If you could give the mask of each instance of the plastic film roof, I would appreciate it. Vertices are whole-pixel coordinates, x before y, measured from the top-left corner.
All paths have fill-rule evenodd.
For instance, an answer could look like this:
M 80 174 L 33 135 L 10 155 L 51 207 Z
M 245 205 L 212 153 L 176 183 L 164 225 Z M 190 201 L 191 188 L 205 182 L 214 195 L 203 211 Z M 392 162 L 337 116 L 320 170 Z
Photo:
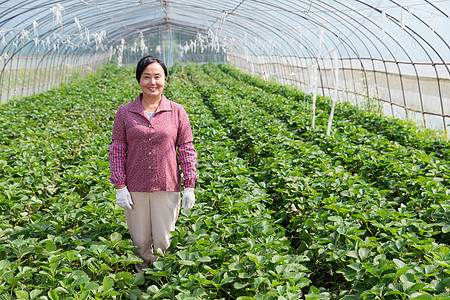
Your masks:
M 395 107 L 410 108 L 421 115 L 438 116 L 446 129 L 450 116 L 449 84 L 450 76 L 450 40 L 448 32 L 450 25 L 450 0 L 370 0 L 315 0 L 311 1 L 275 0 L 239 0 L 203 1 L 161 0 L 107 1 L 103 0 L 29 1 L 0 1 L 0 68 L 5 69 L 8 61 L 15 57 L 66 56 L 89 54 L 96 54 L 118 59 L 119 63 L 135 63 L 138 58 L 145 54 L 160 56 L 169 65 L 177 61 L 227 61 L 250 72 L 278 79 L 286 83 L 296 84 L 305 89 L 315 80 L 311 67 L 321 70 L 331 69 L 328 60 L 338 57 L 340 70 L 361 70 L 361 74 L 347 74 L 346 82 L 351 75 L 354 82 L 364 80 L 363 87 L 357 87 L 353 94 L 364 94 L 365 98 L 374 97 L 390 104 L 391 113 L 395 115 Z M 437 81 L 437 89 L 432 96 L 426 96 L 419 82 L 413 90 L 419 100 L 413 105 L 408 104 L 408 86 L 404 76 L 412 76 L 417 83 L 420 78 L 432 78 Z M 322 93 L 326 95 L 332 81 L 329 75 L 319 71 Z M 392 78 L 378 79 L 379 72 L 401 76 L 394 89 L 390 85 Z M 434 108 L 426 108 L 429 101 L 435 103 Z M 348 91 L 350 86 L 346 85 L 341 91 Z
M 106 51 L 111 47 L 118 47 L 123 39 L 129 44 L 144 42 L 150 48 L 159 46 L 145 37 L 171 28 L 176 33 L 194 34 L 194 38 L 203 38 L 205 45 L 210 47 L 219 46 L 229 50 L 244 50 L 251 54 L 265 54 L 294 55 L 302 57 L 313 57 L 319 54 L 323 55 L 331 49 L 337 51 L 340 57 L 369 57 L 397 61 L 446 63 L 450 61 L 449 41 L 448 37 L 450 1 L 425 1 L 421 0 L 397 1 L 328 1 L 236 0 L 214 1 L 183 1 L 179 0 L 165 1 L 102 1 L 88 0 L 66 1 L 1 1 L 0 8 L 0 34 L 3 57 L 14 54 L 14 45 L 25 39 L 36 46 L 71 47 L 70 51 Z M 190 40 L 186 40 L 184 44 L 189 45 Z

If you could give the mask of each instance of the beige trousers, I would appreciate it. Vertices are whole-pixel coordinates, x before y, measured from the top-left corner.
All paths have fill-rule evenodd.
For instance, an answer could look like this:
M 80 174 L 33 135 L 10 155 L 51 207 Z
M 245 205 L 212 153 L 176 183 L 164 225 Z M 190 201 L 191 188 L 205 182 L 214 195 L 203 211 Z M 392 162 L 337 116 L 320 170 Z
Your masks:
M 155 191 L 157 192 L 130 192 L 133 201 L 132 210 L 125 209 L 125 214 L 128 227 L 133 243 L 137 248 L 134 253 L 139 257 L 143 259 L 143 263 L 135 265 L 138 272 L 143 273 L 143 269 L 147 268 L 149 263 L 154 262 L 158 257 L 153 255 L 153 251 L 159 248 L 165 251 L 170 245 L 170 240 L 171 236 L 170 231 L 175 231 L 175 224 L 178 217 L 180 206 L 180 192 Z

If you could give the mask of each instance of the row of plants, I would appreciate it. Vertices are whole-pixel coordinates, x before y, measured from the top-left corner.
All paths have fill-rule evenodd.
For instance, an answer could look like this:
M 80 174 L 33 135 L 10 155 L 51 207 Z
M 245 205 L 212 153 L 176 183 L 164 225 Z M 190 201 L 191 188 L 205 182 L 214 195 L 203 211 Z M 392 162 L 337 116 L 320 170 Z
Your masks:
M 360 109 L 346 101 L 337 103 L 335 115 L 348 120 L 352 123 L 371 132 L 381 135 L 392 141 L 395 141 L 404 146 L 410 146 L 419 149 L 421 149 L 438 157 L 448 159 L 450 155 L 450 147 L 449 143 L 443 135 L 429 130 L 424 131 L 421 127 L 413 124 L 407 121 L 384 117 L 377 113 L 364 109 Z M 264 81 L 263 79 L 249 75 L 239 71 L 233 66 L 221 64 L 219 68 L 223 71 L 238 79 L 276 95 L 281 95 L 285 97 L 293 99 L 296 103 L 303 104 L 310 101 L 311 96 L 305 94 L 301 91 L 292 87 L 271 82 Z M 324 110 L 328 115 L 331 109 L 332 102 L 329 98 L 317 96 L 317 108 Z
M 114 114 L 118 106 L 132 100 L 138 91 L 133 81 L 132 70 L 106 67 L 102 72 L 91 76 L 86 80 L 2 106 L 2 135 L 1 145 L 2 183 L 0 191 L 1 225 L 0 230 L 0 299 L 18 299 L 171 298 L 277 298 L 296 299 L 302 296 L 308 297 L 308 291 L 314 298 L 318 289 L 309 286 L 308 271 L 301 263 L 307 258 L 294 255 L 284 234 L 284 228 L 277 224 L 263 203 L 269 199 L 264 188 L 251 179 L 248 163 L 235 154 L 236 142 L 228 138 L 221 124 L 214 119 L 207 108 L 195 94 L 187 81 L 177 80 L 175 72 L 167 87 L 168 96 L 178 98 L 192 114 L 192 123 L 199 154 L 199 171 L 201 177 L 197 191 L 198 203 L 190 214 L 180 217 L 169 254 L 164 255 L 146 275 L 134 274 L 131 265 L 140 260 L 131 253 L 133 249 L 126 227 L 122 210 L 114 205 L 112 188 L 108 181 L 109 173 L 107 157 Z
M 242 91 L 262 107 L 271 110 L 273 114 L 290 125 L 290 129 L 303 138 L 315 144 L 332 157 L 334 164 L 342 165 L 353 174 L 357 174 L 363 179 L 382 191 L 386 191 L 386 197 L 404 205 L 412 210 L 417 209 L 421 219 L 428 223 L 434 223 L 438 227 L 436 232 L 442 231 L 441 235 L 435 237 L 439 241 L 444 241 L 449 225 L 445 211 L 441 208 L 429 209 L 430 204 L 442 203 L 448 198 L 450 182 L 450 175 L 449 165 L 446 160 L 438 159 L 433 155 L 429 155 L 422 150 L 403 146 L 357 126 L 341 118 L 336 118 L 334 122 L 336 129 L 332 137 L 324 136 L 324 128 L 327 119 L 325 111 L 318 114 L 319 130 L 305 130 L 305 124 L 308 120 L 308 113 L 301 112 L 293 114 L 288 112 L 298 112 L 301 108 L 296 100 L 274 95 L 268 95 L 256 88 L 248 87 L 236 90 L 237 82 L 215 72 L 215 77 L 221 76 L 221 82 L 228 82 L 228 88 L 238 93 Z M 323 131 L 319 129 L 321 123 Z M 442 215 L 436 219 L 435 215 Z
M 140 260 L 132 254 L 133 247 L 126 229 L 122 210 L 114 204 L 112 188 L 108 180 L 109 170 L 107 158 L 114 114 L 118 106 L 128 101 L 137 91 L 137 87 L 129 80 L 130 70 L 107 67 L 102 71 L 78 82 L 34 96 L 14 101 L 0 107 L 0 145 L 2 150 L 0 154 L 0 299 L 86 299 L 120 297 L 130 298 L 141 294 L 138 286 L 144 279 L 142 274 L 132 274 L 130 265 Z
M 254 99 L 261 105 L 273 111 L 273 113 L 291 125 L 291 129 L 304 138 L 317 144 L 326 152 L 333 156 L 336 163 L 342 164 L 353 173 L 358 173 L 366 180 L 377 185 L 380 189 L 393 190 L 397 189 L 396 194 L 389 190 L 388 198 L 398 201 L 404 200 L 408 206 L 418 205 L 419 210 L 423 208 L 423 202 L 443 202 L 448 198 L 449 176 L 449 167 L 448 160 L 436 158 L 435 152 L 428 155 L 421 149 L 416 149 L 412 147 L 405 147 L 395 142 L 388 140 L 381 135 L 375 134 L 348 122 L 349 121 L 338 117 L 335 121 L 337 129 L 331 138 L 325 137 L 323 127 L 317 131 L 309 130 L 305 132 L 304 127 L 307 120 L 299 111 L 302 107 L 298 106 L 298 101 L 293 101 L 280 97 L 272 96 L 272 101 L 265 101 L 264 96 L 259 95 Z M 438 218 L 437 226 L 442 225 L 442 232 L 446 233 L 449 225 L 444 221 L 448 219 L 445 215 L 444 218 Z M 324 111 L 321 117 L 323 124 L 327 119 L 328 111 Z M 428 222 L 433 222 L 433 218 L 425 214 L 423 218 Z M 295 117 L 286 111 L 295 111 Z M 365 156 L 359 157 L 362 152 L 366 152 Z M 403 194 L 399 198 L 399 189 Z M 219 66 L 223 69 L 228 67 Z
M 308 288 L 310 281 L 307 277 L 308 270 L 302 264 L 306 257 L 294 255 L 285 234 L 285 230 L 272 217 L 264 203 L 270 200 L 264 188 L 252 179 L 248 161 L 239 157 L 236 152 L 237 143 L 228 137 L 226 130 L 215 118 L 203 102 L 197 90 L 186 78 L 184 68 L 178 65 L 171 70 L 170 80 L 165 92 L 168 97 L 182 103 L 188 112 L 193 129 L 199 160 L 198 172 L 200 176 L 196 189 L 197 204 L 189 213 L 180 218 L 169 249 L 169 253 L 160 258 L 146 273 L 150 286 L 146 289 L 155 298 L 188 299 L 297 299 L 303 296 L 309 298 L 308 291 L 314 296 L 314 287 Z
M 402 224 L 402 222 L 393 222 L 401 219 L 415 217 L 415 213 L 409 209 L 405 209 L 402 205 L 399 209 L 398 203 L 386 197 L 386 190 L 374 189 L 371 185 L 366 183 L 357 176 L 346 172 L 342 165 L 337 165 L 341 170 L 334 172 L 336 168 L 336 164 L 332 157 L 325 155 L 321 156 L 324 161 L 322 167 L 326 171 L 321 174 L 314 174 L 310 177 L 306 175 L 307 180 L 305 180 L 305 172 L 301 172 L 310 162 L 302 162 L 294 155 L 309 154 L 308 149 L 317 149 L 317 145 L 312 144 L 308 145 L 302 144 L 300 149 L 298 140 L 294 137 L 291 142 L 280 142 L 280 137 L 276 134 L 282 131 L 281 138 L 285 139 L 290 136 L 276 120 L 272 120 L 274 115 L 274 109 L 267 113 L 267 108 L 258 110 L 254 108 L 254 102 L 257 99 L 265 103 L 276 103 L 272 106 L 280 107 L 276 97 L 263 97 L 261 94 L 249 96 L 245 96 L 251 88 L 242 84 L 242 82 L 222 86 L 227 79 L 219 76 L 220 83 L 213 84 L 211 78 L 217 78 L 218 75 L 210 71 L 214 66 L 210 65 L 203 68 L 209 69 L 208 74 L 204 78 L 207 82 L 201 82 L 198 86 L 199 90 L 203 89 L 205 97 L 214 102 L 211 109 L 218 114 L 222 114 L 222 120 L 235 130 L 233 134 L 236 138 L 240 138 L 240 145 L 258 145 L 258 149 L 264 149 L 256 153 L 256 156 L 265 156 L 271 158 L 276 157 L 279 163 L 279 156 L 274 156 L 280 153 L 280 147 L 276 148 L 273 152 L 267 149 L 275 148 L 272 143 L 285 146 L 283 150 L 290 148 L 287 161 L 296 163 L 289 165 L 284 164 L 282 169 L 272 176 L 267 176 L 267 160 L 260 167 L 262 172 L 266 178 L 268 177 L 279 180 L 282 174 L 291 174 L 295 172 L 300 175 L 296 177 L 297 182 L 288 177 L 288 181 L 294 182 L 295 189 L 286 185 L 272 189 L 281 191 L 281 195 L 292 200 L 286 203 L 303 203 L 301 209 L 295 208 L 298 214 L 302 215 L 297 222 L 290 220 L 290 222 L 296 225 L 292 227 L 310 225 L 309 231 L 323 222 L 324 212 L 319 210 L 316 221 L 310 214 L 317 213 L 313 210 L 323 205 L 323 202 L 328 203 L 326 213 L 332 222 L 325 222 L 323 225 L 322 239 L 330 240 L 330 224 L 325 223 L 338 222 L 343 229 L 353 224 L 354 232 L 363 232 L 362 238 L 372 238 L 372 248 L 383 242 L 385 247 L 389 249 L 387 245 L 396 241 L 401 233 L 405 229 L 409 227 L 414 231 L 410 237 L 416 244 L 422 236 L 428 237 L 427 242 L 433 242 L 433 239 L 428 238 L 433 234 L 437 234 L 431 230 L 423 230 L 424 225 L 428 225 L 419 218 L 407 224 Z M 299 193 L 299 186 L 301 191 L 301 186 L 307 186 L 316 180 L 321 181 L 313 192 L 314 196 Z M 382 228 L 377 231 L 377 227 L 365 229 L 364 227 L 372 225 L 370 213 L 375 209 L 378 209 L 379 215 L 384 217 L 377 221 L 375 215 L 373 223 Z M 403 211 L 402 217 L 398 218 L 389 217 L 390 215 L 383 211 L 388 204 L 388 211 L 392 213 L 399 211 Z M 372 278 L 366 282 L 366 287 L 363 285 L 355 289 L 360 291 L 370 286 L 375 282 L 379 282 L 379 280 Z M 399 228 L 391 230 L 399 233 L 389 232 L 390 236 L 384 238 L 385 232 L 391 226 L 396 224 Z M 298 228 L 299 236 L 307 240 L 311 233 L 305 234 L 308 230 L 303 231 Z M 349 246 L 355 247 L 355 243 L 348 242 L 354 239 L 359 243 L 361 241 L 352 236 L 348 240 L 344 239 L 344 243 L 349 243 Z M 321 253 L 328 253 L 335 260 L 339 252 L 326 250 Z M 385 293 L 406 293 L 406 291 L 398 290 L 394 289 L 385 289 Z M 343 257 L 348 253 L 355 250 L 350 248 L 339 251 Z M 442 203 L 440 207 L 442 212 L 446 212 L 445 202 L 437 200 L 438 205 Z M 446 224 L 432 224 L 432 227 L 437 226 L 442 227 L 443 233 L 446 233 Z M 411 260 L 417 259 L 421 258 L 424 253 L 420 252 L 415 254 Z M 349 184 L 342 189 L 339 185 L 339 177 L 343 177 L 340 181 Z M 246 151 L 246 155 L 255 156 L 254 146 L 252 150 Z M 286 114 L 292 115 L 298 113 L 297 111 L 288 110 L 284 110 Z M 271 137 L 272 141 L 266 140 L 266 144 L 260 145 L 267 135 Z M 290 211 L 294 215 L 286 204 L 287 212 L 282 213 L 288 216 Z M 367 290 L 365 294 L 360 294 L 366 296 L 375 292 Z M 314 199 L 316 199 L 316 205 L 305 205 L 308 201 L 314 204 Z M 387 250 L 386 254 L 395 254 L 394 250 Z M 336 181 L 327 183 L 327 176 Z M 392 278 L 388 280 L 384 280 L 383 284 L 392 282 Z M 365 207 L 366 211 L 361 215 L 361 207 Z M 388 221 L 389 226 L 384 226 L 383 221 Z M 244 139 L 254 139 L 247 143 L 245 143 Z M 286 159 L 286 152 L 282 152 L 282 157 Z M 373 257 L 381 251 L 373 251 Z M 428 290 L 434 290 L 435 287 L 428 286 Z M 337 238 L 342 240 L 342 235 L 337 234 Z M 349 212 L 353 212 L 355 216 L 349 216 Z M 411 294 L 416 290 L 408 290 Z M 331 228 L 336 229 L 336 223 Z M 378 239 L 373 239 L 374 236 L 379 236 Z M 444 257 L 445 255 L 445 249 L 449 248 L 444 246 Z M 392 277 L 390 273 L 385 276 Z M 277 127 L 272 132 L 270 129 Z M 293 147 L 285 144 L 296 145 Z M 449 280 L 444 278 L 444 283 Z M 446 291 L 441 287 L 441 292 Z M 314 209 L 308 210 L 309 206 Z M 445 220 L 445 215 L 441 218 Z M 417 230 L 415 227 L 423 229 Z M 341 247 L 343 245 L 333 245 Z M 445 271 L 447 266 L 443 266 Z M 307 183 L 302 182 L 304 179 Z M 241 106 L 245 106 L 244 110 Z M 256 128 L 260 128 L 259 132 Z M 413 214 L 408 215 L 409 212 Z
M 337 114 L 333 137 L 323 135 L 328 100 L 321 98 L 318 113 L 318 130 L 310 131 L 309 97 L 294 89 L 257 80 L 228 66 L 202 65 L 173 66 L 165 92 L 169 98 L 183 104 L 189 114 L 199 159 L 198 171 L 200 175 L 196 189 L 197 203 L 191 211 L 180 215 L 170 248 L 145 274 L 135 274 L 131 266 L 140 260 L 134 256 L 122 209 L 115 205 L 113 188 L 109 182 L 108 153 L 114 116 L 118 106 L 133 100 L 140 88 L 134 81 L 133 69 L 108 66 L 84 80 L 38 95 L 0 106 L 0 167 L 0 299 L 336 299 L 444 299 L 449 297 L 450 273 L 448 179 L 448 161 L 443 151 L 422 147 L 420 143 L 394 142 L 394 138 L 375 132 L 342 114 Z M 410 131 L 408 141 L 423 141 Z M 396 192 L 382 180 L 388 177 Z

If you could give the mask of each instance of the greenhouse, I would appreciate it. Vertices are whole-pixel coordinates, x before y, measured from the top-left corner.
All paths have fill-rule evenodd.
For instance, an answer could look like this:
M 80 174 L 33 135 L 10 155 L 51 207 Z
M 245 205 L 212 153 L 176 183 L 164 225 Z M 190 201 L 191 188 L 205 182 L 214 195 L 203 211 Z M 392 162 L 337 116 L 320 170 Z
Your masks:
M 450 299 L 450 0 L 404 0 L 344 0 L 340 1 L 258 0 L 192 1 L 100 0 L 34 1 L 0 0 L 0 299 Z M 198 160 L 194 208 L 180 212 L 167 251 L 157 250 L 158 259 L 140 274 L 132 266 L 141 261 L 132 242 L 123 209 L 116 205 L 116 195 L 110 179 L 109 154 L 115 117 L 119 107 L 131 102 L 141 92 L 135 77 L 136 63 L 147 54 L 160 58 L 169 69 L 163 92 L 167 98 L 182 105 L 188 114 Z

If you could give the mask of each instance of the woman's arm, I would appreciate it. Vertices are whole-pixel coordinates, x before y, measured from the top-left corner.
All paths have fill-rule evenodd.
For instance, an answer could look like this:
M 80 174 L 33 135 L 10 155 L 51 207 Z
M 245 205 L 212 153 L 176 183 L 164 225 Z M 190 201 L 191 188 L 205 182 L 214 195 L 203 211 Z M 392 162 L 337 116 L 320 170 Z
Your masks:
M 116 187 L 118 189 L 125 187 L 126 181 L 125 165 L 126 161 L 127 151 L 126 134 L 124 118 L 124 107 L 120 106 L 117 112 L 115 117 L 112 135 L 112 143 L 110 146 L 109 158 L 111 174 L 110 180 Z
M 195 188 L 195 182 L 200 176 L 196 173 L 197 161 L 197 154 L 192 142 L 189 142 L 178 146 L 178 152 L 180 164 L 183 175 L 183 183 L 185 188 Z
M 110 163 L 111 173 L 110 181 L 115 185 L 117 189 L 125 187 L 126 180 L 125 165 L 126 161 L 127 145 L 125 141 L 113 140 L 112 144 L 111 144 L 108 158 Z

